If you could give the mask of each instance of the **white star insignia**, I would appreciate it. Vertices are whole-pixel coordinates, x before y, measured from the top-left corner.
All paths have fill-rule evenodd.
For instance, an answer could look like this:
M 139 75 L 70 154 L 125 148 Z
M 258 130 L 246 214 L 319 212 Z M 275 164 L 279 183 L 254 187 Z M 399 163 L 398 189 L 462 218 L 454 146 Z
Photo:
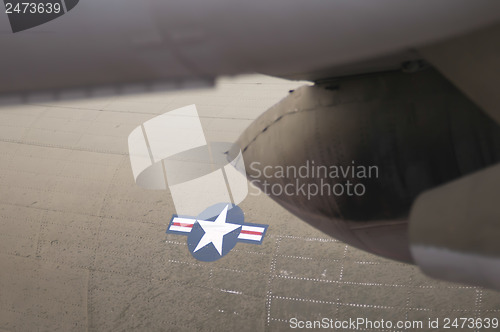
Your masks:
M 212 243 L 221 256 L 222 252 L 223 237 L 227 234 L 233 231 L 242 226 L 243 225 L 238 224 L 226 223 L 226 219 L 228 207 L 228 204 L 217 218 L 213 221 L 197 220 L 197 221 L 205 232 L 194 251 L 196 252 L 207 245 Z

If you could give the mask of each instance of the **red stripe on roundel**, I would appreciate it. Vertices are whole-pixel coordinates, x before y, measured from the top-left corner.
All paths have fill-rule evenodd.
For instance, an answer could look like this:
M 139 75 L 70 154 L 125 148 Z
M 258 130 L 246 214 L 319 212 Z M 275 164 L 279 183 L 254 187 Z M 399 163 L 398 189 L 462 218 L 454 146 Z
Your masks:
M 251 231 L 245 230 L 241 230 L 240 234 L 241 232 L 241 234 L 256 235 L 262 235 L 262 233 L 257 231 Z
M 193 226 L 193 224 L 181 223 L 176 222 L 172 223 L 173 226 L 177 226 L 184 227 L 192 228 Z

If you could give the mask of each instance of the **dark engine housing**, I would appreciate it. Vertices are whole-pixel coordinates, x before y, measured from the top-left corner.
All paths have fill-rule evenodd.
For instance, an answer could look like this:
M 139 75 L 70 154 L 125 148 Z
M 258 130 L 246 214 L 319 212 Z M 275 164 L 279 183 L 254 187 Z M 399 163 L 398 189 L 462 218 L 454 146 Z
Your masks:
M 407 262 L 413 262 L 409 250 L 407 227 L 409 210 L 417 196 L 424 191 L 485 168 L 500 161 L 500 127 L 439 73 L 431 68 L 415 73 L 390 72 L 338 79 L 323 83 L 299 88 L 258 118 L 241 136 L 236 145 L 243 153 L 248 178 L 280 204 L 297 216 L 326 233 L 349 244 L 380 255 Z M 301 184 L 312 190 L 297 190 Z M 313 194 L 316 188 L 324 188 L 323 192 Z

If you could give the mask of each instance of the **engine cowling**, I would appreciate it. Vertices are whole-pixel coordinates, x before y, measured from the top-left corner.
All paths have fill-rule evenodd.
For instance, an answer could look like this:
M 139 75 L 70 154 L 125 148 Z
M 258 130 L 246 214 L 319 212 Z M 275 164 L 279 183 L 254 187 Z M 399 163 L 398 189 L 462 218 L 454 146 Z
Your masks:
M 406 262 L 413 262 L 408 235 L 408 216 L 415 199 L 424 192 L 468 175 L 500 162 L 500 126 L 496 123 L 435 70 L 430 68 L 416 73 L 391 72 L 339 79 L 299 88 L 258 118 L 240 137 L 235 146 L 243 152 L 248 179 L 273 199 L 297 216 L 326 233 L 351 245 L 379 255 Z

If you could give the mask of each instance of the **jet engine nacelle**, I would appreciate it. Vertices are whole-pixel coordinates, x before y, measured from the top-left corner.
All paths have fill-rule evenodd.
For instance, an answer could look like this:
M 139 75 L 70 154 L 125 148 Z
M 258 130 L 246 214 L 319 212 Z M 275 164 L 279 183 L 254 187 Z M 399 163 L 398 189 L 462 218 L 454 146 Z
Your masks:
M 236 143 L 243 153 L 249 180 L 281 205 L 297 216 L 326 233 L 349 244 L 376 254 L 406 262 L 414 262 L 415 258 L 410 251 L 408 224 L 410 210 L 418 196 L 429 190 L 462 178 L 500 162 L 500 126 L 488 116 L 434 69 L 428 69 L 414 73 L 391 72 L 339 79 L 298 89 L 257 119 L 243 134 Z M 425 196 L 414 212 L 412 223 L 418 224 L 425 218 L 425 206 L 431 202 L 433 208 L 451 208 L 455 204 L 465 204 L 466 200 L 446 200 L 442 194 Z M 446 235 L 444 228 L 454 224 L 452 218 L 441 223 L 440 218 L 432 218 L 425 221 L 425 227 L 415 239 L 422 240 L 433 225 L 440 225 L 440 230 L 433 238 Z M 470 223 L 466 229 L 475 228 L 476 219 L 464 216 L 462 224 Z M 488 219 L 488 210 L 481 210 L 480 198 L 476 196 L 477 204 L 474 211 L 484 213 Z M 486 181 L 493 174 L 489 173 L 482 180 Z M 466 241 L 464 233 L 459 240 Z M 451 212 L 442 216 L 455 216 Z

